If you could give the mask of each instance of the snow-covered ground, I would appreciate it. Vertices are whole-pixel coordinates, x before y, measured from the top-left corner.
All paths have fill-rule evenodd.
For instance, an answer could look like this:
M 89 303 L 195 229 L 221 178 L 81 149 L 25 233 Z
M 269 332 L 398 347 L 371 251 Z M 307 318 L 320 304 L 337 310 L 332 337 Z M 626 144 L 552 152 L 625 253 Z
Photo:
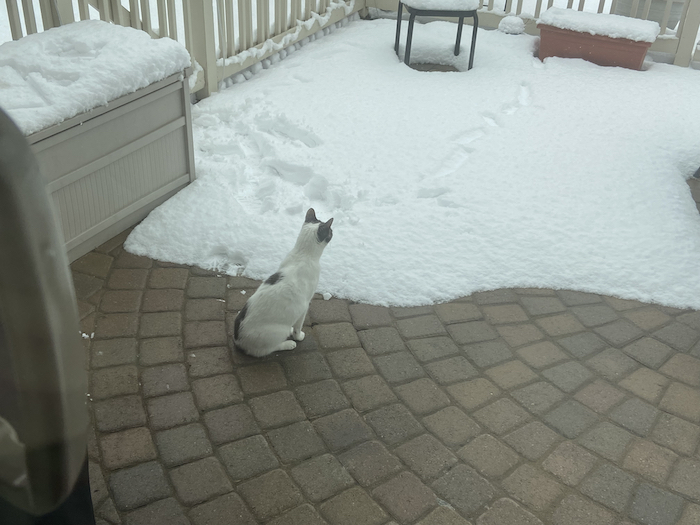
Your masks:
M 195 265 L 259 279 L 271 275 L 294 242 L 307 208 L 314 207 L 320 220 L 334 217 L 334 239 L 324 253 L 319 292 L 374 304 L 419 305 L 503 287 L 549 287 L 588 291 L 682 307 L 700 308 L 700 219 L 685 181 L 700 165 L 700 71 L 649 62 L 643 72 L 601 67 L 579 60 L 549 58 L 544 64 L 532 56 L 538 42 L 535 37 L 479 30 L 474 68 L 467 72 L 469 29 L 464 36 L 461 56 L 451 56 L 455 26 L 441 21 L 415 27 L 412 61 L 454 64 L 460 73 L 428 73 L 412 70 L 397 60 L 393 50 L 395 21 L 356 21 L 270 65 L 251 78 L 195 105 L 193 111 L 197 181 L 157 209 L 129 235 L 127 250 L 164 260 Z

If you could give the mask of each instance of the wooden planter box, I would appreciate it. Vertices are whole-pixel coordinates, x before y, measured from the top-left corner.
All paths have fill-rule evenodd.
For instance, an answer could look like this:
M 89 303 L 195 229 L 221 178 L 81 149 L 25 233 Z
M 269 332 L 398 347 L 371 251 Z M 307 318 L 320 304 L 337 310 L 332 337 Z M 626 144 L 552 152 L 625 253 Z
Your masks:
M 627 39 L 603 36 L 563 29 L 543 24 L 538 24 L 540 31 L 540 41 L 539 56 L 540 60 L 553 56 L 568 58 L 580 58 L 602 66 L 618 66 L 637 70 L 641 69 L 647 51 L 652 44 L 648 42 L 639 42 Z
M 192 181 L 195 176 L 194 167 L 189 88 L 187 75 L 175 74 L 161 81 L 27 137 L 37 158 L 62 229 L 69 259 L 73 261 L 144 218 L 149 212 Z

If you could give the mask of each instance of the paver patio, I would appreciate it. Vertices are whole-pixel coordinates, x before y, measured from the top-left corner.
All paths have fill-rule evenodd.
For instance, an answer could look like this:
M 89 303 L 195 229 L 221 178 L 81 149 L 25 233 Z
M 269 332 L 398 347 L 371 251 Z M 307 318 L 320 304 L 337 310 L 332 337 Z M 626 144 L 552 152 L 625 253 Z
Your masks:
M 479 293 L 447 304 L 410 308 L 387 308 L 314 298 L 307 320 L 306 339 L 296 350 L 254 360 L 232 350 L 230 338 L 234 318 L 258 282 L 134 256 L 122 250 L 127 231 L 72 264 L 90 379 L 90 473 L 98 524 L 151 525 L 329 524 L 334 525 L 511 525 L 700 524 L 700 313 L 579 292 L 541 289 L 510 289 Z

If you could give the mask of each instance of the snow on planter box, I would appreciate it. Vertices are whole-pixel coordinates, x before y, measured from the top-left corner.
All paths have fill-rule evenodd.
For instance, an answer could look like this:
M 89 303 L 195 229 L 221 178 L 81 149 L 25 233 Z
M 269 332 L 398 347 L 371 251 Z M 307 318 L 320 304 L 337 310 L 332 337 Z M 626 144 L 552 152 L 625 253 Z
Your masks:
M 540 41 L 539 58 L 543 60 L 548 57 L 553 56 L 568 58 L 581 58 L 602 66 L 619 66 L 637 70 L 641 69 L 647 50 L 655 40 L 661 30 L 657 22 L 610 14 L 581 12 L 570 9 L 550 8 L 537 20 L 540 31 Z
M 37 158 L 61 225 L 70 261 L 74 260 L 142 219 L 154 208 L 194 179 L 194 168 L 188 78 L 191 57 L 182 45 L 168 38 L 154 40 L 145 32 L 100 21 L 88 20 L 65 25 L 0 45 L 0 106 L 26 136 Z

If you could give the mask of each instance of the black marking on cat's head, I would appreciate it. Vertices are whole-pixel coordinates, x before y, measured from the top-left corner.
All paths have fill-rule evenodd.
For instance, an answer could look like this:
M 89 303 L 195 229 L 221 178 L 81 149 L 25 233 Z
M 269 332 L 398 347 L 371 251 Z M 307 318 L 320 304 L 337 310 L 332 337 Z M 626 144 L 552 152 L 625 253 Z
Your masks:
M 278 282 L 282 279 L 282 275 L 280 272 L 276 272 L 270 276 L 265 280 L 265 284 L 272 285 L 276 284 Z
M 332 238 L 333 233 L 331 227 L 333 221 L 333 217 L 326 222 L 319 225 L 316 235 L 318 243 L 328 243 Z
M 305 221 L 305 223 L 320 223 L 321 221 L 316 218 L 315 212 L 313 208 L 309 208 L 309 209 L 306 214 Z
M 235 319 L 234 324 L 234 341 L 239 339 L 239 332 L 241 323 L 244 319 L 247 313 L 247 308 L 248 304 L 246 303 L 240 311 Z

